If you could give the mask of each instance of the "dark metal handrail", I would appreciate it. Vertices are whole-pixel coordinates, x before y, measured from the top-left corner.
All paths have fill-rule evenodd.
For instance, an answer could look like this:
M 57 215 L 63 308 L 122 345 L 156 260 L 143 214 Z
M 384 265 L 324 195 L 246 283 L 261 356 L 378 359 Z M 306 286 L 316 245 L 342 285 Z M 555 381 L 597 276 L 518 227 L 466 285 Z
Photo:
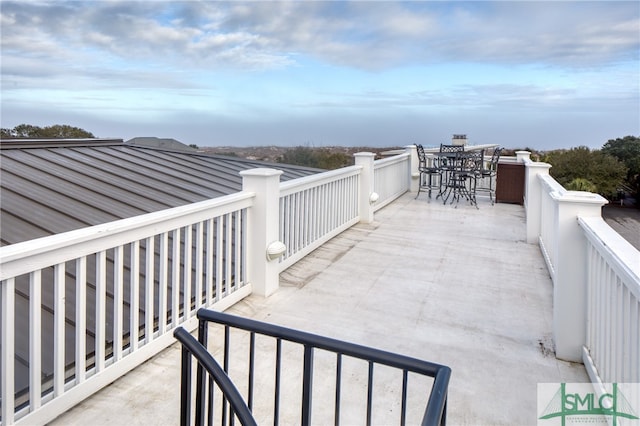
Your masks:
M 220 388 L 226 400 L 230 403 L 232 410 L 238 418 L 242 425 L 257 425 L 257 424 L 245 402 L 242 396 L 218 362 L 214 359 L 204 346 L 201 345 L 191 334 L 180 326 L 174 330 L 174 337 L 182 343 L 181 374 L 181 426 L 189 425 L 191 412 L 190 408 L 191 382 L 191 355 L 198 361 L 198 369 L 205 368 L 210 376 Z M 197 419 L 195 424 L 202 424 Z M 199 416 L 196 412 L 196 418 Z
M 227 372 L 229 353 L 229 327 L 250 332 L 250 343 L 248 409 L 251 410 L 253 397 L 253 381 L 255 334 L 270 336 L 277 340 L 276 357 L 279 366 L 282 340 L 295 343 L 304 346 L 303 363 L 301 425 L 311 424 L 313 362 L 314 348 L 335 353 L 337 357 L 337 375 L 335 419 L 337 425 L 339 421 L 340 372 L 342 355 L 368 361 L 369 367 L 367 409 L 367 424 L 371 424 L 373 373 L 373 364 L 379 364 L 399 369 L 403 371 L 401 425 L 406 422 L 407 376 L 409 372 L 434 378 L 422 422 L 423 425 L 446 424 L 447 390 L 451 372 L 449 367 L 373 348 L 249 319 L 201 308 L 197 314 L 199 321 L 199 339 L 202 349 L 206 351 L 208 327 L 209 322 L 217 323 L 225 326 L 224 365 Z M 203 370 L 199 366 L 196 390 L 196 415 L 204 416 L 204 406 L 205 402 Z M 276 370 L 276 386 L 274 424 L 278 423 L 279 374 Z

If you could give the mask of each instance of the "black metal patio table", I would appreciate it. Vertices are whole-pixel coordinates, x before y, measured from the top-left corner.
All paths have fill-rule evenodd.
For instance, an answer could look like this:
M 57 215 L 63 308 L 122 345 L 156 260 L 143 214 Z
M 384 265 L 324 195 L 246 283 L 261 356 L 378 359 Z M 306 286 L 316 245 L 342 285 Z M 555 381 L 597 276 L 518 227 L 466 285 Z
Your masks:
M 439 191 L 435 199 L 442 198 L 445 205 L 450 192 L 450 188 L 448 188 L 449 180 L 451 176 L 451 172 L 455 169 L 456 160 L 457 156 L 457 152 L 435 152 L 427 154 L 435 158 L 434 162 L 440 171 L 441 177 L 441 183 L 439 187 Z
M 463 196 L 478 208 L 474 188 L 465 188 L 468 180 L 470 184 L 474 184 L 477 178 L 474 174 L 482 169 L 485 150 L 498 147 L 498 144 L 484 144 L 480 145 L 470 145 L 464 146 L 456 151 L 442 151 L 443 144 L 438 148 L 425 148 L 424 150 L 426 155 L 434 158 L 433 164 L 440 167 L 442 183 L 439 188 L 436 200 L 441 196 L 445 205 L 450 197 L 454 196 L 450 202 L 459 201 L 460 196 Z M 453 178 L 457 179 L 454 181 L 450 180 Z M 464 182 L 465 186 L 461 186 Z M 462 162 L 466 164 L 459 164 Z

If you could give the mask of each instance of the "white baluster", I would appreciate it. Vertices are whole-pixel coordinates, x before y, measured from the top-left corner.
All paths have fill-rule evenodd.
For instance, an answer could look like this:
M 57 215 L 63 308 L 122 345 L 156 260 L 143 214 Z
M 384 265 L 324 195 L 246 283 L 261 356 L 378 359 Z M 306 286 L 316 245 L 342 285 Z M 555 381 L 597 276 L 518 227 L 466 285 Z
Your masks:
M 30 410 L 33 411 L 37 409 L 41 406 L 42 368 L 42 361 L 41 357 L 42 345 L 41 327 L 42 321 L 42 306 L 41 269 L 30 273 L 29 310 L 30 316 L 29 321 L 30 325 L 29 334 L 29 388 Z
M 76 260 L 76 304 L 75 308 L 76 312 L 75 322 L 76 327 L 75 334 L 76 341 L 75 354 L 75 367 L 76 385 L 85 381 L 86 375 L 86 328 L 87 320 L 86 316 L 87 306 L 87 272 L 86 268 L 87 262 L 86 256 L 82 256 Z
M 129 336 L 130 348 L 132 352 L 137 351 L 139 344 L 139 312 L 140 302 L 139 298 L 140 272 L 140 244 L 139 240 L 131 243 L 130 268 L 130 317 Z
M 0 336 L 2 348 L 1 366 L 3 374 L 1 387 L 2 397 L 1 411 L 3 424 L 13 424 L 14 420 L 15 400 L 12 396 L 15 392 L 14 372 L 15 356 L 15 278 L 9 278 L 1 283 L 2 287 L 2 335 Z
M 65 284 L 65 263 L 54 265 L 54 364 L 54 378 L 53 387 L 54 397 L 58 397 L 64 393 L 65 371 Z
M 101 251 L 96 254 L 96 306 L 95 345 L 96 356 L 95 358 L 96 372 L 100 372 L 105 369 L 106 353 L 106 251 Z
M 115 362 L 119 361 L 122 357 L 123 335 L 123 290 L 124 251 L 123 246 L 117 246 L 114 250 L 114 268 L 113 275 L 114 279 L 113 288 L 113 340 L 112 344 L 113 360 Z
M 154 310 L 155 273 L 155 237 L 151 236 L 146 239 L 145 256 L 145 344 L 149 344 L 153 340 L 154 328 L 154 319 L 155 315 Z

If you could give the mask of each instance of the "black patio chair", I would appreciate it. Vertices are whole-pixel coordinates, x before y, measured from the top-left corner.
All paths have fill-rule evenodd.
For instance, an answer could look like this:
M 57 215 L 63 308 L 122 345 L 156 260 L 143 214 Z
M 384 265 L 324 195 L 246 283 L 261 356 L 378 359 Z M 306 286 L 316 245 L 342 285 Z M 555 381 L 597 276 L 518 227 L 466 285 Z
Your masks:
M 495 199 L 495 188 L 494 181 L 496 180 L 498 164 L 502 149 L 504 149 L 500 147 L 496 147 L 492 155 L 490 162 L 486 164 L 482 161 L 482 168 L 480 169 L 478 178 L 481 179 L 482 184 L 484 184 L 485 180 L 488 179 L 488 186 L 483 185 L 476 188 L 476 191 L 485 191 L 489 192 L 490 199 L 492 205 L 494 205 Z
M 418 193 L 415 198 L 417 199 L 420 194 L 421 190 L 428 190 L 429 199 L 433 189 L 437 189 L 439 195 L 441 190 L 442 180 L 442 172 L 439 166 L 439 160 L 436 156 L 430 160 L 427 156 L 422 145 L 420 144 L 416 144 L 418 158 L 419 160 L 419 182 Z
M 464 145 L 452 145 L 440 144 L 440 147 L 438 155 L 439 167 L 440 168 L 442 185 L 438 195 L 436 198 L 443 197 L 443 202 L 445 203 L 451 191 L 449 186 L 451 174 L 455 167 L 455 160 L 458 152 L 464 152 Z

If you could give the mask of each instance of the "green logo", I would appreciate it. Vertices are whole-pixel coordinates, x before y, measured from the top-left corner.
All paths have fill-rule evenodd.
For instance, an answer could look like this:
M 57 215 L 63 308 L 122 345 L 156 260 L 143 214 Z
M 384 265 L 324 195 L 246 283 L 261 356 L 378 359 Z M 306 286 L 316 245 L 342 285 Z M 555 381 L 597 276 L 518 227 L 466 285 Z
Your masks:
M 558 389 L 543 411 L 539 419 L 544 420 L 560 418 L 562 426 L 566 423 L 567 418 L 574 422 L 594 423 L 594 416 L 600 416 L 606 423 L 617 425 L 619 419 L 639 420 L 639 419 L 628 400 L 620 390 L 617 383 L 613 384 L 610 391 L 599 395 L 588 385 L 591 391 L 584 391 L 584 387 L 568 391 L 566 383 L 561 383 Z

